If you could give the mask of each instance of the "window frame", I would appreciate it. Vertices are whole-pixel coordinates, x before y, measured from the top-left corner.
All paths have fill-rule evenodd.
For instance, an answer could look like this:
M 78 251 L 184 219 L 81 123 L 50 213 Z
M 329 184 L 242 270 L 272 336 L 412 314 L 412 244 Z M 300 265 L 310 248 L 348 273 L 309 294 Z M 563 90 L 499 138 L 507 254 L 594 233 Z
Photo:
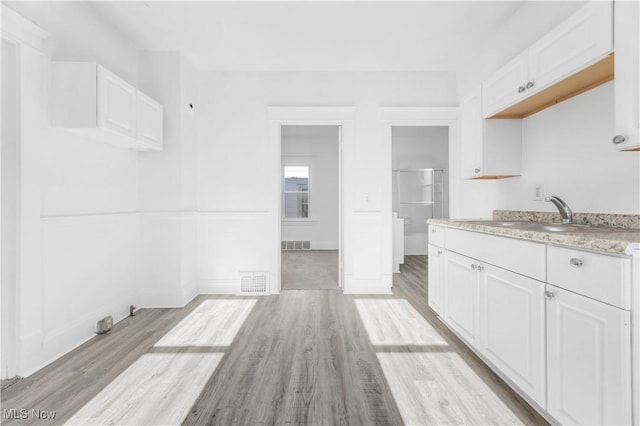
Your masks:
M 282 163 L 281 172 L 281 189 L 280 187 L 281 195 L 281 221 L 302 222 L 312 221 L 312 205 L 311 201 L 312 183 L 312 167 L 310 163 L 304 163 L 298 162 L 294 163 L 289 162 L 285 163 Z M 307 191 L 285 191 L 285 167 L 306 167 L 308 170 L 308 176 Z M 307 217 L 286 217 L 285 200 L 285 194 L 307 194 Z

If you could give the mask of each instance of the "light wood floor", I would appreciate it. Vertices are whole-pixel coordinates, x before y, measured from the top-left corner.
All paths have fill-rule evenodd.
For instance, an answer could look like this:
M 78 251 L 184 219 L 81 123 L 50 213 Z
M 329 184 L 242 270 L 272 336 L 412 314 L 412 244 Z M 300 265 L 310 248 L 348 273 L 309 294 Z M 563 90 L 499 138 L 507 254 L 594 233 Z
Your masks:
M 109 335 L 98 336 L 37 373 L 2 391 L 2 408 L 57 410 L 56 419 L 17 421 L 3 419 L 3 424 L 234 424 L 357 424 L 545 424 L 543 420 L 454 336 L 442 324 L 426 305 L 426 256 L 409 256 L 394 280 L 393 296 L 346 296 L 337 291 L 284 291 L 281 295 L 259 298 L 199 297 L 183 309 L 149 309 L 117 324 Z

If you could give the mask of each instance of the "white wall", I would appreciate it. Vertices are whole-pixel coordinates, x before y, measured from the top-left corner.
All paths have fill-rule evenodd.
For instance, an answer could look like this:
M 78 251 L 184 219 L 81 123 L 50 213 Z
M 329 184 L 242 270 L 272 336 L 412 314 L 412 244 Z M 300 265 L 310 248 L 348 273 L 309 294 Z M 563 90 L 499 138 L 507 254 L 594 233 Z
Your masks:
M 339 158 L 338 154 L 339 130 L 338 126 L 282 126 L 281 132 L 282 148 L 281 154 L 283 165 L 292 164 L 308 164 L 311 170 L 310 183 L 310 219 L 293 219 L 282 220 L 281 232 L 283 241 L 311 241 L 311 249 L 338 249 L 339 186 Z
M 197 174 L 196 155 L 195 111 L 197 88 L 197 79 L 193 68 L 179 52 L 143 52 L 140 57 L 140 89 L 164 106 L 164 135 L 163 152 L 140 152 L 139 157 L 139 195 L 141 215 L 141 240 L 140 274 L 141 304 L 146 307 L 183 306 L 197 294 L 196 263 L 196 178 Z
M 399 217 L 405 218 L 405 254 L 426 254 L 428 244 L 427 225 L 426 220 L 433 217 L 448 217 L 449 203 L 449 184 L 448 180 L 449 172 L 449 128 L 445 126 L 392 126 L 392 170 L 431 168 L 443 170 L 442 176 L 444 188 L 440 185 L 433 190 L 444 190 L 441 199 L 439 194 L 434 194 L 437 202 L 434 206 L 410 204 L 398 205 L 398 194 L 397 182 L 394 188 L 393 205 L 394 211 L 399 211 Z M 437 184 L 442 183 L 436 179 Z M 399 178 L 396 173 L 395 179 Z
M 464 200 L 460 217 L 490 217 L 493 209 L 557 211 L 552 204 L 542 201 L 533 201 L 534 184 L 544 184 L 545 195 L 556 195 L 565 200 L 575 212 L 640 214 L 640 159 L 636 153 L 616 151 L 611 141 L 614 130 L 614 82 L 610 82 L 533 115 L 523 120 L 523 165 L 522 176 L 498 181 L 487 181 L 467 182 L 475 187 Z
M 19 171 L 21 188 L 20 223 L 19 343 L 18 374 L 26 376 L 94 335 L 96 321 L 106 315 L 112 315 L 116 321 L 127 315 L 129 304 L 139 304 L 137 260 L 140 246 L 140 225 L 138 213 L 138 160 L 137 153 L 96 142 L 80 135 L 50 127 L 48 98 L 50 58 L 43 48 L 22 44 L 20 51 L 20 90 L 21 138 Z M 49 52 L 55 52 L 57 60 L 77 59 L 100 62 L 108 68 L 130 77 L 137 72 L 137 51 L 120 33 L 93 13 L 93 9 L 85 3 L 63 3 L 33 4 L 17 3 L 11 5 L 50 31 Z M 69 18 L 79 25 L 69 25 Z M 86 37 L 88 32 L 96 37 Z
M 210 72 L 202 74 L 200 82 L 199 139 L 199 244 L 198 248 L 200 289 L 203 293 L 217 291 L 235 292 L 239 270 L 269 270 L 273 280 L 277 265 L 280 236 L 273 232 L 279 201 L 279 148 L 270 142 L 266 106 L 353 106 L 357 109 L 353 145 L 343 147 L 343 186 L 345 215 L 345 290 L 353 292 L 371 293 L 389 292 L 392 274 L 389 225 L 391 213 L 386 199 L 392 183 L 388 182 L 389 152 L 380 139 L 378 120 L 378 106 L 450 106 L 456 104 L 455 76 L 447 73 L 397 72 L 366 73 L 230 72 Z
M 25 17 L 50 34 L 51 38 L 45 44 L 45 53 L 52 59 L 58 61 L 94 61 L 99 63 L 134 86 L 138 83 L 138 50 L 135 44 L 100 14 L 96 10 L 90 2 L 42 1 L 28 2 L 20 1 L 2 2 Z

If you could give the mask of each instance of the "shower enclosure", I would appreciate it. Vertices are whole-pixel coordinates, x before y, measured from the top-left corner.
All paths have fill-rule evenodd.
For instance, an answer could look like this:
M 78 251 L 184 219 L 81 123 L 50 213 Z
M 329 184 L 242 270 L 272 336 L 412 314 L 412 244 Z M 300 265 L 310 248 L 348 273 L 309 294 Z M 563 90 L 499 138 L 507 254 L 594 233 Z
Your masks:
M 415 254 L 427 254 L 428 238 L 426 221 L 431 218 L 440 218 L 444 216 L 445 208 L 444 209 L 445 180 L 444 170 L 431 168 L 416 168 L 412 169 L 401 169 L 393 170 L 393 211 L 397 213 L 398 217 L 404 220 L 404 254 L 410 255 Z

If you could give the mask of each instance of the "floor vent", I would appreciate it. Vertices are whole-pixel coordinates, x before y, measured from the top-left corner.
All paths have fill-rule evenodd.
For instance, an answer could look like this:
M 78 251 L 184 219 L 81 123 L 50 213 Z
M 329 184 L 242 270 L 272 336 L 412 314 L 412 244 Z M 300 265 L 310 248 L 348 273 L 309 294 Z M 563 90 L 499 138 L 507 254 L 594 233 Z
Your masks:
M 261 271 L 244 271 L 240 273 L 241 277 L 240 282 L 240 294 L 245 295 L 264 295 L 269 294 L 269 273 Z
M 310 250 L 310 241 L 281 241 L 281 249 L 284 250 Z

